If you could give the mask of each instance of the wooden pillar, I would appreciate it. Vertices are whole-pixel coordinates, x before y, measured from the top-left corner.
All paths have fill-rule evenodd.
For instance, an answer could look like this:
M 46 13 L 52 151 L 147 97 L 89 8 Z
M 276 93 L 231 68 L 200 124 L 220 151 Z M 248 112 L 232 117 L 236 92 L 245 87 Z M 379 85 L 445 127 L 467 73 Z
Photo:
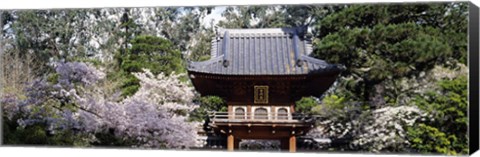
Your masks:
M 296 139 L 295 135 L 290 135 L 289 144 L 289 152 L 296 152 Z
M 227 109 L 228 115 L 228 119 L 234 119 L 233 106 L 229 104 L 228 105 Z
M 270 112 L 269 117 L 272 119 L 277 119 L 276 115 L 276 111 L 274 106 L 272 104 L 270 107 Z
M 227 138 L 227 150 L 229 151 L 233 151 L 234 149 L 234 138 L 233 134 L 230 133 Z
M 247 118 L 245 119 L 253 119 L 252 116 L 253 118 L 252 110 L 252 106 L 253 105 L 249 104 L 247 106 L 247 112 L 246 110 L 247 114 Z

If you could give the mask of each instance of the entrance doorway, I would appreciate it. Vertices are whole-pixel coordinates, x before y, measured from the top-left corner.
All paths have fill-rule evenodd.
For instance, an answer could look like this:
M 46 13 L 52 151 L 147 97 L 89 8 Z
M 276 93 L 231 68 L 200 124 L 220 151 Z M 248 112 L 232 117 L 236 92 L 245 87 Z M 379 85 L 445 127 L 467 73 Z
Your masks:
M 264 151 L 281 151 L 281 144 L 280 140 L 258 140 L 246 139 L 242 139 L 239 144 L 239 150 L 245 150 Z

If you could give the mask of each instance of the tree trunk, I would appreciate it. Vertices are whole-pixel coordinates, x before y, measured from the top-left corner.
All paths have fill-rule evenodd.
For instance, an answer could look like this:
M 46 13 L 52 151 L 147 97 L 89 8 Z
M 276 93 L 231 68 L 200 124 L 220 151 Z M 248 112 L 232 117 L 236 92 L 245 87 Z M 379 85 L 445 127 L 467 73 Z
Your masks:
M 367 80 L 364 82 L 363 101 L 369 104 L 370 108 L 371 109 L 375 109 L 380 107 L 386 104 L 386 102 L 384 98 L 385 92 L 385 87 L 383 82 L 380 82 Z

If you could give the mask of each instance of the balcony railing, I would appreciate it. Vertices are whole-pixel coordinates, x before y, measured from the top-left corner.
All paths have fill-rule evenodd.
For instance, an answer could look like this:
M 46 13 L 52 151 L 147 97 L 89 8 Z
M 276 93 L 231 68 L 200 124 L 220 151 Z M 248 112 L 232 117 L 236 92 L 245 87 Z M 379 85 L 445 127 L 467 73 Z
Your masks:
M 260 113 L 248 112 L 240 114 L 239 113 L 217 112 L 212 112 L 210 113 L 209 114 L 209 118 L 214 121 L 240 121 L 238 122 L 245 121 L 305 121 L 307 122 L 312 121 L 316 118 L 314 116 L 310 115 L 294 113 L 295 114 L 275 113 Z

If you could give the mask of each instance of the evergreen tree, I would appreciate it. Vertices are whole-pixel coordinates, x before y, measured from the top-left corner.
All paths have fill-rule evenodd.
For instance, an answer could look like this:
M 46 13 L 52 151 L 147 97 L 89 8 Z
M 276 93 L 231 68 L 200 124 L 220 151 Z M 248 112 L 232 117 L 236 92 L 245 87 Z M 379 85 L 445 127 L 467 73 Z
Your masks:
M 174 48 L 173 43 L 166 39 L 158 37 L 150 36 L 138 36 L 131 40 L 132 47 L 128 49 L 125 55 L 119 57 L 122 61 L 120 66 L 122 71 L 126 77 L 126 82 L 123 83 L 122 90 L 123 95 L 129 95 L 133 94 L 138 90 L 139 86 L 138 81 L 131 73 L 136 72 L 140 72 L 144 69 L 150 69 L 152 73 L 156 75 L 162 73 L 168 75 L 174 72 L 178 74 L 185 72 L 184 63 L 180 51 Z
M 345 65 L 347 69 L 342 75 L 346 95 L 353 99 L 368 102 L 373 107 L 387 103 L 395 103 L 395 95 L 399 94 L 384 88 L 393 84 L 400 78 L 408 78 L 416 76 L 432 68 L 436 65 L 455 65 L 457 61 L 463 63 L 466 55 L 466 27 L 465 23 L 467 19 L 466 12 L 466 3 L 437 3 L 435 4 L 400 4 L 390 5 L 384 4 L 362 5 L 355 5 L 349 6 L 324 18 L 316 25 L 316 29 L 320 31 L 314 43 L 315 51 L 313 56 L 327 61 L 331 63 L 339 63 Z M 452 37 L 458 40 L 452 43 Z M 462 26 L 457 25 L 459 22 Z

